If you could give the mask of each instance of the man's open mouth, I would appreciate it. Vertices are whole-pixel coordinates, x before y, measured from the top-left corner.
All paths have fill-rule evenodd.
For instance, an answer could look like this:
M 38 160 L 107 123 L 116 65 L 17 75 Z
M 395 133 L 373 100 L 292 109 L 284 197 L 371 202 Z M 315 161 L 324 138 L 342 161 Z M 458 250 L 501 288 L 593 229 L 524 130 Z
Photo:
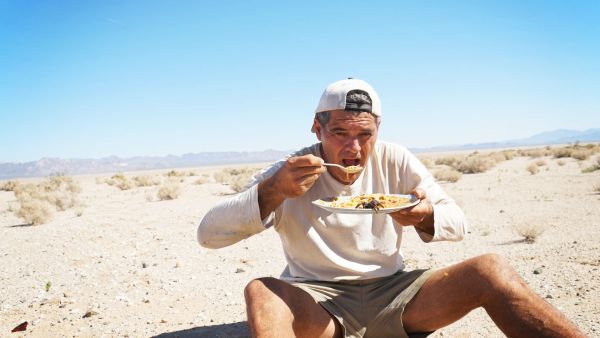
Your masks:
M 360 159 L 342 159 L 342 164 L 347 167 L 350 166 L 359 166 L 360 164 Z

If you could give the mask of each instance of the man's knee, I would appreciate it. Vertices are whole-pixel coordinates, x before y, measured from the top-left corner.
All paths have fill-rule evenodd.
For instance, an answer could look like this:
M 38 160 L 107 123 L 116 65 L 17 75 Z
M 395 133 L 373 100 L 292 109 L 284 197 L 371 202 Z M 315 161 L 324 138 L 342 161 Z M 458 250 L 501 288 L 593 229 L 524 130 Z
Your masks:
M 477 279 L 477 283 L 486 289 L 487 293 L 502 292 L 525 286 L 522 279 L 506 259 L 499 255 L 495 254 L 486 254 L 474 258 L 470 260 L 470 269 Z
M 246 301 L 246 303 L 250 303 L 256 300 L 260 300 L 262 302 L 268 301 L 268 299 L 276 295 L 275 294 L 274 290 L 277 279 L 270 277 L 265 277 L 252 280 L 247 284 L 244 290 L 244 294 Z

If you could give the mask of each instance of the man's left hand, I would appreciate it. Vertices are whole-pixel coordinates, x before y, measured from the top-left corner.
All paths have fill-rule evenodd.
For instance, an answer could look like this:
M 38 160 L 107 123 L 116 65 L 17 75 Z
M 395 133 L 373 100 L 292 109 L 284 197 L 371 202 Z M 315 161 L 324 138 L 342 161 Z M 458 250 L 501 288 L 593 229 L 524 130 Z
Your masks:
M 433 224 L 433 208 L 427 199 L 425 191 L 421 189 L 414 189 L 411 193 L 421 200 L 416 206 L 400 210 L 389 215 L 394 219 L 394 221 L 403 226 L 408 226 L 413 225 L 420 228 L 423 226 L 425 228 L 429 228 L 428 224 L 431 220 L 431 227 Z

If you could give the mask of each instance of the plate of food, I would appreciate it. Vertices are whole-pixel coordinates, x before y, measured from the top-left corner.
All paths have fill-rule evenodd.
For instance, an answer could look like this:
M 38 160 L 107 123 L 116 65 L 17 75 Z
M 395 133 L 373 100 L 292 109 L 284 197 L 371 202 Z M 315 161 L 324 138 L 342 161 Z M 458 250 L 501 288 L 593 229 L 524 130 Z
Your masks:
M 415 195 L 392 194 L 363 194 L 355 196 L 350 196 L 334 197 L 317 200 L 312 202 L 315 205 L 329 211 L 337 213 L 370 214 L 379 213 L 389 213 L 414 206 L 418 204 L 420 200 Z

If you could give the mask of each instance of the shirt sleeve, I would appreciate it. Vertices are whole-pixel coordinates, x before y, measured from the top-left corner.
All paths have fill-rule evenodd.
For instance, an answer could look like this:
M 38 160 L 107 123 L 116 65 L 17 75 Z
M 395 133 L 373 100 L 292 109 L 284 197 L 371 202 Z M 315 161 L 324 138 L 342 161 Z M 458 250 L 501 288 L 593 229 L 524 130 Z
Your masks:
M 258 192 L 257 185 L 253 185 L 252 187 L 232 197 L 222 201 L 209 210 L 202 220 L 198 228 L 197 237 L 199 244 L 204 247 L 213 249 L 220 248 L 231 245 L 260 232 L 266 229 L 260 217 L 260 213 L 258 205 Z
M 407 151 L 404 157 L 406 162 L 405 171 L 406 182 L 409 186 L 406 187 L 408 191 L 419 188 L 425 191 L 427 198 L 432 205 L 434 212 L 434 236 L 430 235 L 415 228 L 419 236 L 424 242 L 449 241 L 459 241 L 464 238 L 467 228 L 467 222 L 464 213 L 454 200 L 448 196 L 434 179 L 428 169 L 411 153 Z
M 240 193 L 222 201 L 210 209 L 203 218 L 199 225 L 197 232 L 197 238 L 200 245 L 207 248 L 216 249 L 231 245 L 260 232 L 273 225 L 274 219 L 274 212 L 269 215 L 263 220 L 260 217 L 260 212 L 258 200 L 258 183 L 274 174 L 281 166 L 283 162 L 280 161 L 262 171 L 253 177 L 244 191 Z

